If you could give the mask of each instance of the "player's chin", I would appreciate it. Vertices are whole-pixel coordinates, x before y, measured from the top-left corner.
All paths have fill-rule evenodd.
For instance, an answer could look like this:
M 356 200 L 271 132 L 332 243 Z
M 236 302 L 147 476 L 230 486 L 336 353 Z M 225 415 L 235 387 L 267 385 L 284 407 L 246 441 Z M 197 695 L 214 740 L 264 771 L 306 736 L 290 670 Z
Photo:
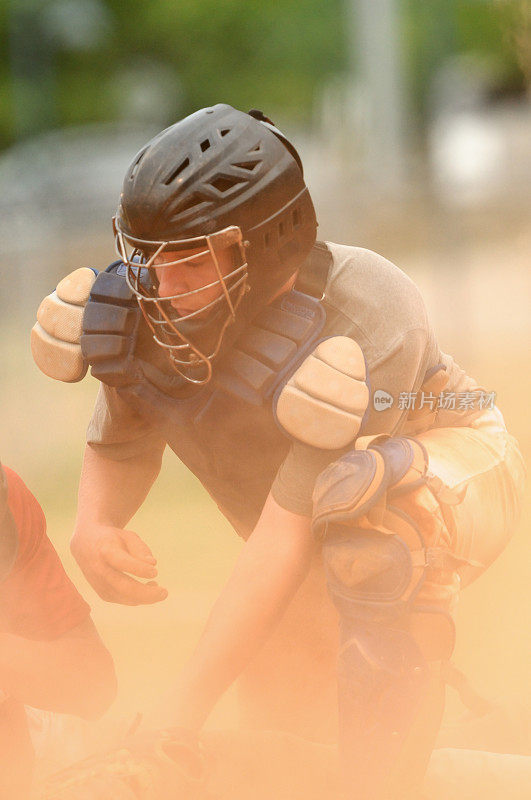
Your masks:
M 185 306 L 180 303 L 177 299 L 167 300 L 163 297 L 159 298 L 169 304 L 167 305 L 171 308 L 174 315 L 180 318 L 185 318 L 194 313 L 201 307 L 195 308 L 192 306 Z
M 188 309 L 176 308 L 179 318 L 186 322 L 188 321 L 193 322 L 197 320 L 203 321 L 209 319 L 213 315 L 214 309 L 210 308 L 202 310 L 201 308 L 195 309 Z

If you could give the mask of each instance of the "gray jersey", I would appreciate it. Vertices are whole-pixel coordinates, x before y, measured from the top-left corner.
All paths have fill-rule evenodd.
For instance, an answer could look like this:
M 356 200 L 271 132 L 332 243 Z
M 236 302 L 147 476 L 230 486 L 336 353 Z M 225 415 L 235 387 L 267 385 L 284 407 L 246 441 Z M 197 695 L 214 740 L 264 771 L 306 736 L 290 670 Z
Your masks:
M 417 287 L 401 270 L 379 255 L 364 249 L 328 243 L 333 258 L 323 302 L 327 319 L 322 338 L 340 335 L 351 337 L 361 346 L 367 363 L 370 392 L 370 403 L 363 430 L 364 434 L 388 433 L 397 435 L 407 427 L 408 407 L 403 401 L 405 396 L 420 392 L 425 376 L 439 365 L 445 366 L 447 378 L 445 393 L 474 391 L 478 385 L 457 366 L 452 358 L 440 351 L 428 320 L 424 303 Z M 88 443 L 107 457 L 119 460 L 165 447 L 165 441 L 146 419 L 131 409 L 116 390 L 102 384 L 88 431 Z M 298 514 L 311 515 L 311 497 L 316 476 L 337 454 L 293 442 L 286 453 L 285 447 L 279 449 L 277 464 L 272 461 L 271 487 L 275 500 L 284 508 Z M 464 425 L 476 409 L 457 411 L 441 409 L 429 419 L 429 425 L 445 426 Z M 392 403 L 382 410 L 374 403 L 375 394 L 383 392 L 392 398 Z M 233 521 L 239 517 L 232 508 L 229 518 Z M 253 463 L 243 465 L 246 470 L 252 470 Z M 263 454 L 256 452 L 256 459 L 260 460 Z

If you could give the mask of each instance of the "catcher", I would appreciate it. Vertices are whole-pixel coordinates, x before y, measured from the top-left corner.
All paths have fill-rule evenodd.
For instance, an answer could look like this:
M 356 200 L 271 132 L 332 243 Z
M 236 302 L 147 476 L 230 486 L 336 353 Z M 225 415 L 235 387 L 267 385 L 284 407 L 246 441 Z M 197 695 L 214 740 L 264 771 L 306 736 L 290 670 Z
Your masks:
M 127 526 L 159 472 L 163 448 L 168 445 L 196 475 L 246 543 L 167 708 L 168 723 L 196 732 L 216 701 L 258 651 L 311 571 L 316 553 L 321 553 L 328 590 L 339 614 L 340 637 L 338 673 L 340 734 L 345 796 L 362 800 L 417 796 L 444 706 L 443 664 L 453 651 L 452 612 L 460 587 L 479 575 L 505 547 L 517 520 L 525 473 L 518 447 L 486 392 L 438 347 L 417 287 L 396 267 L 375 253 L 359 248 L 315 241 L 317 222 L 298 153 L 284 135 L 260 111 L 241 112 L 222 104 L 198 111 L 159 134 L 136 155 L 127 172 L 113 227 L 119 259 L 98 275 L 86 268 L 76 270 L 41 304 L 31 338 L 35 361 L 47 375 L 67 381 L 80 380 L 89 365 L 101 385 L 88 436 L 72 550 L 87 578 L 104 599 L 129 605 L 164 600 L 152 552 Z M 321 621 L 309 602 L 306 627 Z
M 90 619 L 90 609 L 69 580 L 47 535 L 44 515 L 37 501 L 16 473 L 0 466 L 0 781 L 0 796 L 16 800 L 28 797 L 31 781 L 33 754 L 23 704 L 93 719 L 104 712 L 115 695 L 115 680 L 113 664 Z

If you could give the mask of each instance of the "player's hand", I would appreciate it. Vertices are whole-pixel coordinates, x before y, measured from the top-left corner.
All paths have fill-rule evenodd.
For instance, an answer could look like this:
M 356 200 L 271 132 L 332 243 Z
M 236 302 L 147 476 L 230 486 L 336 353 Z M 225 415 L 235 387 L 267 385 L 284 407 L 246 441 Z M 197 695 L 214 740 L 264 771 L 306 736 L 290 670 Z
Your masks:
M 164 600 L 169 593 L 155 581 L 157 575 L 156 560 L 149 548 L 135 532 L 109 526 L 93 526 L 88 529 L 76 529 L 71 544 L 71 550 L 85 576 L 100 597 L 106 601 L 129 605 L 151 604 Z M 144 582 L 135 578 L 144 578 Z

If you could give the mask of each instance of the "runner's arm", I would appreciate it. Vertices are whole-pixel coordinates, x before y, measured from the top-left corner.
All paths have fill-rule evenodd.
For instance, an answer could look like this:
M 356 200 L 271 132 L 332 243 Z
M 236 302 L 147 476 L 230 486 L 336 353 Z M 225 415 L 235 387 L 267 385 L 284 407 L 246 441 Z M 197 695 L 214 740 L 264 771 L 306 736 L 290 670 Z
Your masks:
M 0 631 L 0 687 L 21 702 L 25 704 L 62 713 L 72 713 L 88 719 L 97 718 L 109 707 L 116 693 L 116 681 L 112 658 L 100 639 L 91 619 L 89 617 L 57 638 L 45 640 L 36 640 Z

